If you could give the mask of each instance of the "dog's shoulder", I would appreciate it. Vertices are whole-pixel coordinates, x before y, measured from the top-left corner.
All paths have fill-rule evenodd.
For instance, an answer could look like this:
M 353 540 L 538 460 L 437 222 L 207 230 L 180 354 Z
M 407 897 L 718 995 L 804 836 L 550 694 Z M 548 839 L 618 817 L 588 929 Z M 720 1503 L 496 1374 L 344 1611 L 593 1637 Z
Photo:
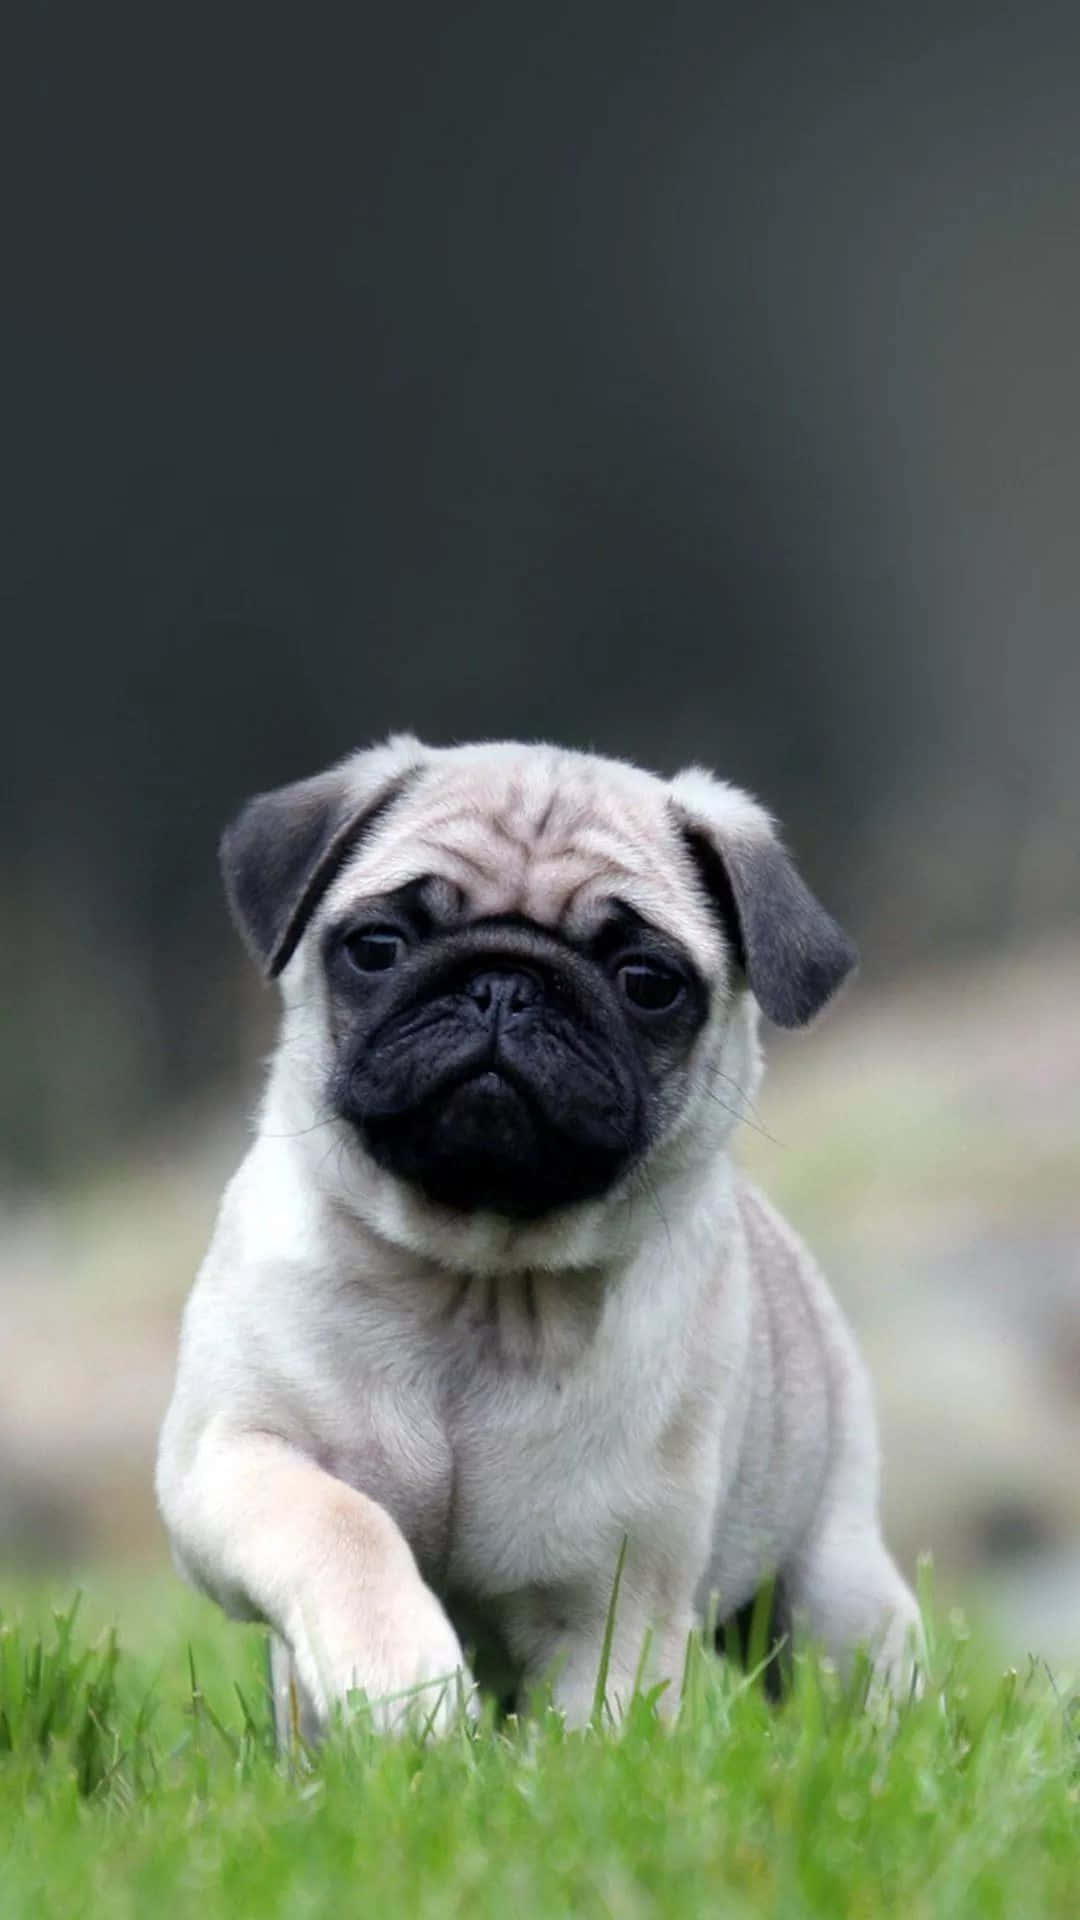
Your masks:
M 754 1283 L 777 1297 L 793 1292 L 797 1295 L 825 1291 L 825 1283 L 810 1249 L 766 1195 L 741 1172 L 737 1170 L 734 1182 L 735 1210 L 743 1235 Z
M 761 1190 L 740 1174 L 735 1181 L 735 1204 L 744 1239 L 752 1289 L 780 1345 L 793 1342 L 800 1347 L 812 1339 L 828 1375 L 834 1380 L 863 1375 L 851 1327 L 818 1261 L 805 1241 Z
M 834 1293 L 813 1253 L 771 1202 L 749 1182 L 740 1182 L 737 1203 L 748 1245 L 753 1287 L 759 1304 L 759 1321 L 767 1317 L 774 1351 L 779 1355 L 779 1378 L 792 1386 L 814 1369 L 826 1385 L 834 1454 L 845 1457 L 852 1448 L 871 1473 L 876 1473 L 877 1443 L 872 1383 L 846 1311 Z

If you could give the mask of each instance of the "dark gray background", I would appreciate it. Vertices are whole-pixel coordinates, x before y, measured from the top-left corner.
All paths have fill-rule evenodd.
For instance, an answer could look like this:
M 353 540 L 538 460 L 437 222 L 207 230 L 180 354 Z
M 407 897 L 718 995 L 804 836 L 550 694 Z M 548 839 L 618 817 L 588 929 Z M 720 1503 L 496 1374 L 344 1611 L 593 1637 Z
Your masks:
M 1076 8 L 620 5 L 175 10 L 59 3 L 28 10 L 11 72 L 3 312 L 5 636 L 0 984 L 4 1007 L 0 1171 L 36 1176 L 108 1153 L 161 1109 L 230 1076 L 250 1050 L 251 988 L 219 905 L 214 842 L 245 792 L 305 772 L 394 725 L 444 740 L 480 733 L 547 735 L 674 766 L 696 756 L 753 788 L 779 812 L 812 880 L 862 937 L 869 976 L 1052 928 L 1075 911 L 1080 467 L 1080 29 Z

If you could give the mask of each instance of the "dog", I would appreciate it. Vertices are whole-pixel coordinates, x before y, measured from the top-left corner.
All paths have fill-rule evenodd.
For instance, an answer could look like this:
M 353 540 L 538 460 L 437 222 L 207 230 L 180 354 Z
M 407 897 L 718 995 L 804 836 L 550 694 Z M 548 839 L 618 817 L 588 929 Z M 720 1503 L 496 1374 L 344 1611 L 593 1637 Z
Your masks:
M 906 1685 L 919 1636 L 917 1605 L 884 1546 L 878 1515 L 878 1452 L 871 1392 L 850 1331 L 808 1252 L 732 1162 L 730 1141 L 760 1082 L 759 1011 L 784 1029 L 809 1023 L 854 967 L 853 945 L 804 884 L 759 804 L 697 767 L 666 780 L 626 763 L 542 745 L 494 743 L 437 750 L 400 735 L 325 772 L 252 799 L 223 837 L 221 862 L 233 915 L 259 969 L 280 981 L 285 1009 L 252 1147 L 226 1191 L 210 1249 L 184 1314 L 175 1392 L 162 1429 L 157 1498 L 181 1571 L 234 1616 L 270 1623 L 279 1728 L 291 1709 L 313 1738 L 355 1689 L 390 1731 L 416 1718 L 440 1732 L 475 1695 L 465 1646 L 521 1701 L 541 1686 L 571 1726 L 590 1720 L 607 1630 L 606 1691 L 617 1712 L 643 1683 L 675 1709 L 689 1636 L 774 1580 L 788 1616 L 841 1663 L 864 1645 L 889 1686 Z

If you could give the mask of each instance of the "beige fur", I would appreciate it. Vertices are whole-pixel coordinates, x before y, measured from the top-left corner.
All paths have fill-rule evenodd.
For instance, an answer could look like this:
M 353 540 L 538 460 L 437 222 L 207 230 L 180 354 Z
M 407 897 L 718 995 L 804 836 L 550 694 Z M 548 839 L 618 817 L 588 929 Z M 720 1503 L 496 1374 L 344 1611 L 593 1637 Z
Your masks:
M 722 849 L 767 841 L 772 823 L 753 801 L 695 769 L 668 784 L 622 762 L 511 744 L 434 751 L 407 737 L 345 763 L 339 774 L 358 810 L 409 769 L 417 776 L 329 884 L 282 975 L 284 1021 L 251 1151 L 226 1193 L 212 1246 L 185 1314 L 176 1392 L 162 1433 L 158 1498 L 182 1569 L 233 1613 L 267 1619 L 293 1660 L 306 1724 L 316 1728 L 351 1687 L 363 1688 L 385 1727 L 400 1724 L 413 1688 L 436 1727 L 448 1724 L 465 1658 L 450 1615 L 500 1642 L 526 1688 L 548 1677 L 570 1722 L 588 1718 L 619 1547 L 628 1544 L 608 1683 L 613 1701 L 625 1701 L 648 1643 L 645 1678 L 666 1680 L 674 1704 L 689 1631 L 710 1604 L 727 1614 L 774 1573 L 811 1631 L 841 1658 L 865 1640 L 887 1675 L 901 1672 L 917 1611 L 879 1536 L 876 1434 L 868 1384 L 848 1329 L 807 1252 L 732 1167 L 729 1140 L 760 1079 L 757 1014 L 677 828 L 680 816 Z M 471 917 L 512 912 L 579 936 L 615 894 L 683 942 L 710 987 L 710 1015 L 695 1045 L 688 1095 L 644 1168 L 601 1198 L 525 1224 L 440 1209 L 373 1164 L 325 1107 L 330 1040 L 317 934 L 334 912 L 424 874 L 439 874 L 465 897 Z

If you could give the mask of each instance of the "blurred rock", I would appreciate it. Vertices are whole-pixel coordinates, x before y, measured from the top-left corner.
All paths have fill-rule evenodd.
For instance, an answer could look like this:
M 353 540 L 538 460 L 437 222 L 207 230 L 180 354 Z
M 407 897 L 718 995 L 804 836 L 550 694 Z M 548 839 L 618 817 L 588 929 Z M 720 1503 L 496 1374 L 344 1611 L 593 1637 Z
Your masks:
M 909 1571 L 921 1550 L 931 1550 L 944 1583 L 1001 1595 L 999 1618 L 1009 1634 L 1042 1630 L 1073 1658 L 1080 1653 L 1080 995 L 1080 947 L 1068 941 L 943 971 L 877 998 L 856 987 L 815 1033 L 776 1044 L 756 1117 L 765 1131 L 745 1133 L 743 1157 L 812 1243 L 857 1327 L 876 1385 L 882 1433 L 888 1535 Z
M 241 1152 L 243 1136 L 235 1118 L 200 1117 L 188 1132 L 154 1143 L 94 1185 L 10 1206 L 0 1221 L 0 1308 L 5 1336 L 0 1351 L 0 1558 L 27 1564 L 164 1551 L 151 1492 L 156 1434 L 171 1390 L 180 1309 L 204 1250 L 224 1180 Z

